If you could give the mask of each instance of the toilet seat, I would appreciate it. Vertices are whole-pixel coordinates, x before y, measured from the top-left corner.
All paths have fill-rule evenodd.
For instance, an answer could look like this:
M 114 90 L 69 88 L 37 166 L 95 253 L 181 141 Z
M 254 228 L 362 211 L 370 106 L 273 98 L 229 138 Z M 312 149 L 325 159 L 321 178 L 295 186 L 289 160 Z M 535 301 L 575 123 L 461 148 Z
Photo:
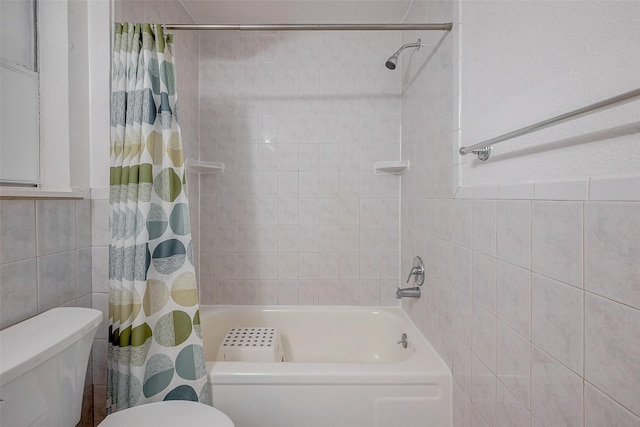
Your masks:
M 201 427 L 234 427 L 233 423 L 229 417 L 222 412 L 210 406 L 196 402 L 175 400 L 151 403 L 123 410 L 109 415 L 98 427 L 123 427 L 127 426 L 146 427 L 174 427 L 178 426 Z

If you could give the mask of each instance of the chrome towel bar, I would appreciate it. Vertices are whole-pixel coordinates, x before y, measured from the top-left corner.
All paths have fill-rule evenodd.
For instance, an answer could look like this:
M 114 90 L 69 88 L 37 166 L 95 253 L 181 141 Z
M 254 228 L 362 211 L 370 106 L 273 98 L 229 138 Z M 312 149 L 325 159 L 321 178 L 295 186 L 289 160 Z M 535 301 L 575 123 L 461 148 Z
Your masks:
M 640 88 L 630 91 L 564 114 L 534 124 L 473 145 L 468 147 L 461 147 L 459 151 L 461 155 L 472 153 L 477 155 L 479 160 L 486 161 L 489 157 L 492 149 L 492 145 L 520 136 L 530 133 L 564 122 L 580 117 L 592 112 L 612 107 L 619 104 L 629 102 L 640 96 Z

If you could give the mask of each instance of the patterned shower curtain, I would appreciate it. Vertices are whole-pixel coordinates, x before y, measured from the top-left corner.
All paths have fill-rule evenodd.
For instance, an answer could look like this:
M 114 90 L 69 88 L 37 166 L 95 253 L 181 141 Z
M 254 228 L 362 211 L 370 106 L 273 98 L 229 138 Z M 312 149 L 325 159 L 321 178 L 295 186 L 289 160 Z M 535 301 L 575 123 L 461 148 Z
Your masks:
M 116 23 L 112 70 L 111 117 L 110 218 L 111 236 L 109 274 L 109 325 L 107 413 L 149 402 L 167 400 L 188 400 L 209 403 L 209 396 L 201 335 L 193 254 L 186 189 L 186 176 L 179 122 L 172 35 L 164 35 L 161 25 Z

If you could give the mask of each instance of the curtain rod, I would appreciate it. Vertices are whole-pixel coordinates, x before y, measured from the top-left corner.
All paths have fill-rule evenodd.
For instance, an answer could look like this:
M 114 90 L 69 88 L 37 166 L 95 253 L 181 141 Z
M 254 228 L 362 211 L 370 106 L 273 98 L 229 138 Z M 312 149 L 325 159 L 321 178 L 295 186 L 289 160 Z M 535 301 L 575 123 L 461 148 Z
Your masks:
M 451 31 L 453 23 L 422 23 L 420 24 L 252 24 L 248 25 L 240 24 L 165 24 L 164 27 L 169 30 L 224 30 L 247 31 L 328 31 L 332 30 L 336 31 L 363 30 L 432 30 Z

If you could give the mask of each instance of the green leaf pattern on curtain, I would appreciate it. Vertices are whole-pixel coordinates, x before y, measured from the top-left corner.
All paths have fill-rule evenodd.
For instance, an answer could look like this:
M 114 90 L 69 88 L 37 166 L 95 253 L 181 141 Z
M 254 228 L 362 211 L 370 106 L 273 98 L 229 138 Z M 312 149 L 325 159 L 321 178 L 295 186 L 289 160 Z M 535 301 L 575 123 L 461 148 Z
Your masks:
M 164 35 L 161 25 L 116 23 L 112 70 L 110 169 L 110 219 L 111 237 L 109 271 L 109 323 L 107 413 L 149 402 L 176 399 L 209 402 L 209 394 L 201 335 L 195 271 L 190 230 L 181 135 L 178 117 L 172 35 Z

